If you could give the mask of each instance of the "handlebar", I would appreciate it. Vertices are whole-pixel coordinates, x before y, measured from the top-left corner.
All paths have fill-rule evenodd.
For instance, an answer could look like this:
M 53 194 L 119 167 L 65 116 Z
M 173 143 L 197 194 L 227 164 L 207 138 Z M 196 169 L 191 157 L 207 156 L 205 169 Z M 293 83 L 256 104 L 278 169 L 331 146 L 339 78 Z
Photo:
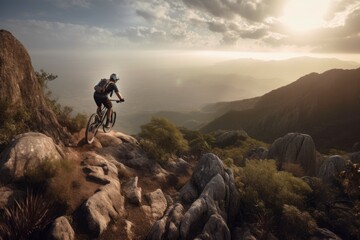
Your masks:
M 121 102 L 124 102 L 124 100 L 122 101 L 121 100 L 109 99 L 109 101 L 114 101 L 118 103 Z

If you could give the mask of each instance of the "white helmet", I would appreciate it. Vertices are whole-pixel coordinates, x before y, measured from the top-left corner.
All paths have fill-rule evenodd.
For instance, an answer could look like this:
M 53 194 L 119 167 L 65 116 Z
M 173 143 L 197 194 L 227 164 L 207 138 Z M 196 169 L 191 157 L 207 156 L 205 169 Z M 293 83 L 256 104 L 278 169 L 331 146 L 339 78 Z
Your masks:
M 117 81 L 119 80 L 118 76 L 114 73 L 113 72 L 110 76 L 110 80 Z

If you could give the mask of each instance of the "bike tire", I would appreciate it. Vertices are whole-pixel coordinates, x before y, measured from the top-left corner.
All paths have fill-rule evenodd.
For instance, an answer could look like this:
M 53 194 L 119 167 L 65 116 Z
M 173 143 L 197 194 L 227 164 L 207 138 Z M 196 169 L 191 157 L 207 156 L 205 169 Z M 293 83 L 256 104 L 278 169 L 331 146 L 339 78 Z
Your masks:
M 106 133 L 110 132 L 115 123 L 116 119 L 116 112 L 113 111 L 111 117 L 111 123 L 110 127 L 105 127 L 105 125 L 103 125 L 103 131 Z
M 89 119 L 87 125 L 85 135 L 85 139 L 88 144 L 90 144 L 94 141 L 96 133 L 97 133 L 98 125 L 97 121 L 96 123 L 96 118 L 97 114 L 92 114 Z

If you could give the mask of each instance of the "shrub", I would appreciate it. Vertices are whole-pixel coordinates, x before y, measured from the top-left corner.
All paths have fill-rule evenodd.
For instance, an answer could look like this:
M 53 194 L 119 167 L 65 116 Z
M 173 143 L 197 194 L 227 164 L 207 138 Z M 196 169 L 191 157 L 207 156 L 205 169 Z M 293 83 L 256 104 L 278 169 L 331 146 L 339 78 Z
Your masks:
M 51 74 L 47 73 L 43 70 L 40 70 L 40 72 L 36 72 L 36 74 L 38 81 L 42 87 L 45 94 L 45 98 L 48 106 L 52 109 L 56 116 L 58 121 L 61 125 L 65 127 L 72 133 L 80 131 L 86 124 L 88 116 L 83 113 L 78 113 L 73 117 L 73 108 L 68 106 L 62 106 L 57 100 L 52 97 L 52 92 L 48 90 L 47 83 L 56 79 L 58 76 Z
M 184 138 L 182 134 L 176 126 L 168 120 L 164 118 L 153 117 L 149 123 L 141 126 L 141 131 L 139 135 L 142 139 L 140 142 L 145 151 L 149 154 L 149 156 L 161 161 L 167 161 L 169 157 L 185 152 L 189 149 L 188 142 Z
M 266 209 L 278 214 L 282 211 L 284 204 L 293 205 L 299 208 L 304 208 L 305 202 L 305 198 L 311 191 L 311 187 L 302 180 L 293 176 L 289 173 L 280 171 L 277 171 L 275 161 L 271 160 L 251 160 L 246 162 L 246 165 L 240 173 L 239 171 L 241 184 L 240 191 L 242 194 L 243 203 L 246 207 L 249 217 L 253 214 L 255 215 L 259 212 L 266 212 Z
M 189 145 L 189 153 L 194 155 L 197 156 L 201 156 L 202 154 L 210 152 L 215 142 L 215 138 L 213 135 L 209 134 L 203 134 L 197 131 L 189 130 L 185 128 L 180 128 L 181 133 L 182 133 L 184 138 L 188 141 Z
M 284 204 L 281 218 L 280 227 L 280 233 L 283 239 L 308 239 L 310 235 L 316 231 L 317 225 L 315 220 L 311 216 L 308 212 L 304 211 L 300 211 L 297 207 L 285 204 Z
M 28 190 L 27 195 L 22 201 L 15 201 L 15 205 L 9 208 L 5 208 L 4 213 L 0 220 L 0 239 L 17 240 L 40 239 L 41 232 L 45 229 L 47 225 L 55 219 L 56 215 L 56 208 L 54 204 L 50 201 L 39 194 L 36 194 L 34 191 Z
M 4 146 L 7 145 L 14 136 L 28 130 L 30 125 L 31 114 L 29 110 L 24 107 L 13 109 L 8 101 L 2 100 L 0 103 L 0 113 L 1 111 L 0 120 L 0 146 Z

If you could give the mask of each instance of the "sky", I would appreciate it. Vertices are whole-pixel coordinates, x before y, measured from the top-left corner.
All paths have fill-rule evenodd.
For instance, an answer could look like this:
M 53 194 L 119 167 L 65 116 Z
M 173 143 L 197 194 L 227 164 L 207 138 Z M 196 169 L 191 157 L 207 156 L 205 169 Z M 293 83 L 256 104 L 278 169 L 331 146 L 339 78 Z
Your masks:
M 9 30 L 23 42 L 31 51 L 66 51 L 95 49 L 100 50 L 189 50 L 267 52 L 309 52 L 316 53 L 359 54 L 360 48 L 360 0 L 354 0 L 116 0 L 0 0 L 0 27 Z
M 285 60 L 293 57 L 306 56 L 335 58 L 360 63 L 360 0 L 100 0 L 0 0 L 0 28 L 10 31 L 29 51 L 35 71 L 42 69 L 59 77 L 48 85 L 60 102 L 74 107 L 76 111 L 90 113 L 94 111 L 94 104 L 92 98 L 93 87 L 101 78 L 108 77 L 114 72 L 120 76 L 120 91 L 127 101 L 121 107 L 126 112 L 135 112 L 151 110 L 171 110 L 197 108 L 209 102 L 228 101 L 258 96 L 312 71 L 324 71 L 328 65 L 313 69 L 307 68 L 288 79 L 280 79 L 276 75 L 256 76 L 256 65 L 252 75 L 250 71 L 237 72 L 237 63 L 225 68 L 213 65 L 226 61 L 240 59 Z M 338 68 L 346 67 L 351 65 L 339 63 L 331 66 Z M 264 73 L 271 72 L 264 69 Z

